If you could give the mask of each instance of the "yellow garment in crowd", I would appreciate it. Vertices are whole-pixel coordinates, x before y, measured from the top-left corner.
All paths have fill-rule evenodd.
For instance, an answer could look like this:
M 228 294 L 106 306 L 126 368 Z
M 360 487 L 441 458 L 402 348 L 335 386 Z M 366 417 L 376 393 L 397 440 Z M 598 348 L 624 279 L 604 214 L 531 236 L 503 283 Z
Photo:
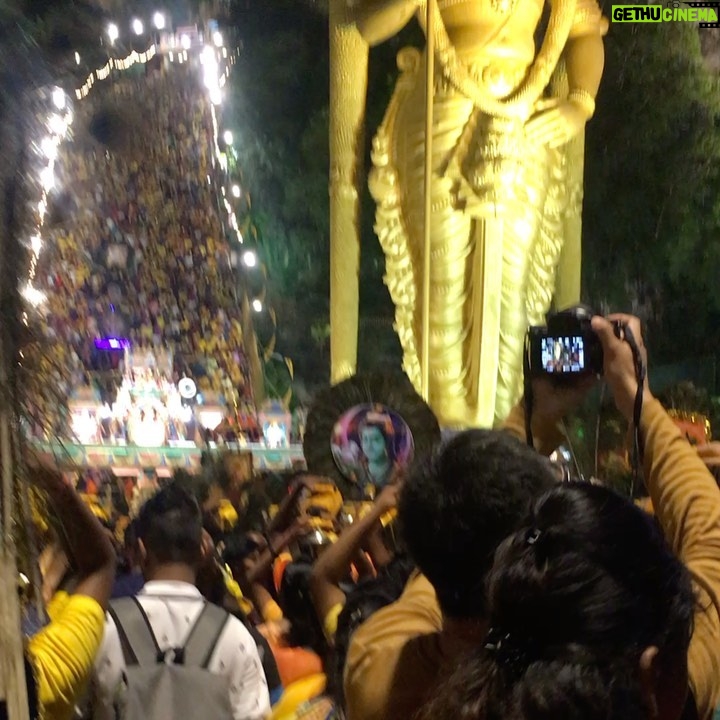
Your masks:
M 334 642 L 337 631 L 339 617 L 344 607 L 344 603 L 337 603 L 327 613 L 323 621 L 323 628 L 326 639 L 330 642 Z
M 217 510 L 221 528 L 225 532 L 229 532 L 236 526 L 239 519 L 238 513 L 230 501 L 226 499 L 222 499 Z
M 45 720 L 69 720 L 73 715 L 75 704 L 84 691 L 103 637 L 105 622 L 105 614 L 101 606 L 93 599 L 87 596 L 58 593 L 47 607 L 52 622 L 29 639 L 27 646 L 27 655 L 35 673 L 41 717 Z

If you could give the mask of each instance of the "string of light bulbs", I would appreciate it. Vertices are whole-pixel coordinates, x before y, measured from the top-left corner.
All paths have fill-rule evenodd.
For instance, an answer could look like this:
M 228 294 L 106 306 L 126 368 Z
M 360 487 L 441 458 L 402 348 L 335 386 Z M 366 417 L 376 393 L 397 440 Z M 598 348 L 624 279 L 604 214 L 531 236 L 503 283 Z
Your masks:
M 22 295 L 29 304 L 37 309 L 46 299 L 45 293 L 34 286 L 38 264 L 43 245 L 41 234 L 44 227 L 48 208 L 48 196 L 55 186 L 55 168 L 61 143 L 66 139 L 74 118 L 70 102 L 64 90 L 56 86 L 51 93 L 52 109 L 44 123 L 48 133 L 39 143 L 33 143 L 33 150 L 44 159 L 36 178 L 41 190 L 41 195 L 36 207 L 34 229 L 28 242 L 30 253 L 30 260 L 26 285 L 22 291 Z M 154 43 L 146 51 L 139 53 L 134 50 L 124 58 L 110 58 L 106 64 L 92 72 L 81 87 L 75 90 L 75 96 L 78 101 L 86 98 L 97 81 L 101 81 L 109 77 L 113 69 L 124 71 L 139 63 L 147 64 L 157 53 L 157 48 Z M 23 322 L 28 325 L 28 314 L 23 312 Z

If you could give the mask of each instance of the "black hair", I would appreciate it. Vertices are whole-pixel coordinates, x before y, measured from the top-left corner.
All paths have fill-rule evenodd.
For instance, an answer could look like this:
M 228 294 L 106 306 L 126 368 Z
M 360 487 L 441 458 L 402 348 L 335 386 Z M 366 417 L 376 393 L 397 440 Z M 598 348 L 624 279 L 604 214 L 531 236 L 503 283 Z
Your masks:
M 190 473 L 186 470 L 177 468 L 173 474 L 173 481 L 179 484 L 184 489 L 195 497 L 199 505 L 203 505 L 209 497 L 210 491 L 210 484 L 207 478 L 200 474 L 196 475 Z
M 158 563 L 183 563 L 193 566 L 197 566 L 201 559 L 202 535 L 202 518 L 199 506 L 194 497 L 177 482 L 173 481 L 148 500 L 142 507 L 137 518 L 137 536 L 143 543 L 149 555 Z
M 138 534 L 137 530 L 138 526 L 138 521 L 136 517 L 135 519 L 131 520 L 125 529 L 123 537 L 123 542 L 125 550 L 133 550 L 137 544 L 138 538 Z
M 243 561 L 255 551 L 261 549 L 261 545 L 246 533 L 235 531 L 228 534 L 224 537 L 224 547 L 222 553 L 222 561 L 232 568 Z
M 399 518 L 401 535 L 411 556 L 435 588 L 442 610 L 450 617 L 480 617 L 485 614 L 484 581 L 499 543 L 516 529 L 526 514 L 532 500 L 558 482 L 549 461 L 505 431 L 469 430 L 455 436 L 428 458 L 419 462 L 411 469 L 399 500 Z
M 297 646 L 310 648 L 323 658 L 327 652 L 327 645 L 322 626 L 315 610 L 310 591 L 310 578 L 312 571 L 312 562 L 295 561 L 287 565 L 283 573 L 279 594 L 278 601 L 284 615 L 290 622 L 290 629 L 288 642 L 291 647 Z
M 447 716 L 487 720 L 548 720 L 560 717 L 575 720 L 643 720 L 647 717 L 638 676 L 640 656 L 647 647 L 658 646 L 661 677 L 674 678 L 686 661 L 695 604 L 689 572 L 673 554 L 656 523 L 642 510 L 607 488 L 585 484 L 570 484 L 554 489 L 538 500 L 524 527 L 501 544 L 488 580 L 491 631 L 487 642 L 472 662 L 465 663 L 427 710 L 430 718 L 441 707 Z
M 389 564 L 380 569 L 376 577 L 360 583 L 348 593 L 345 604 L 338 617 L 334 646 L 330 655 L 328 674 L 328 692 L 333 698 L 337 706 L 344 709 L 345 703 L 343 683 L 345 665 L 352 637 L 356 629 L 376 612 L 396 601 L 402 593 L 407 582 L 415 567 L 411 559 L 405 555 L 396 555 Z

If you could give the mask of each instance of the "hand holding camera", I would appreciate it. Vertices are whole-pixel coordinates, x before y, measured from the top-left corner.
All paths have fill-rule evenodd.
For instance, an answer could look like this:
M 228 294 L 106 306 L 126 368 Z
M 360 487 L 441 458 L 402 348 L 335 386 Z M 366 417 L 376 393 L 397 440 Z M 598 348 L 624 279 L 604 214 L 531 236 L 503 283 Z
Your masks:
M 647 354 L 644 346 L 639 319 L 631 315 L 615 314 L 606 318 L 596 317 L 592 318 L 591 327 L 601 345 L 605 379 L 612 391 L 617 408 L 628 421 L 632 421 L 638 389 L 637 359 L 628 338 L 633 338 L 639 352 L 643 366 L 647 368 Z M 651 399 L 646 372 L 643 378 L 643 401 Z
M 616 314 L 604 318 L 595 315 L 590 308 L 580 305 L 547 316 L 547 326 L 529 328 L 526 349 L 525 368 L 526 380 L 531 379 L 537 414 L 552 415 L 574 408 L 598 376 L 604 375 L 610 387 L 619 410 L 630 422 L 633 418 L 640 374 L 644 386 L 643 397 L 650 397 L 645 369 L 647 358 L 642 339 L 640 321 L 632 315 Z

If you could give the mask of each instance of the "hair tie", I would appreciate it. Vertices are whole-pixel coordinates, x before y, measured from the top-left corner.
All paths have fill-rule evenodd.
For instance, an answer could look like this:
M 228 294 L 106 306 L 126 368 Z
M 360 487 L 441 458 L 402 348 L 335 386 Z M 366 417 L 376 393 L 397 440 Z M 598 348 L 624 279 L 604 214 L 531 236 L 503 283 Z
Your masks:
M 532 661 L 532 657 L 525 643 L 518 643 L 513 635 L 497 627 L 490 627 L 484 643 L 484 649 L 493 659 L 499 667 L 511 673 L 518 678 L 523 675 Z
M 528 546 L 534 546 L 538 541 L 542 533 L 542 531 L 536 528 L 532 528 L 534 529 L 529 530 L 525 539 Z

